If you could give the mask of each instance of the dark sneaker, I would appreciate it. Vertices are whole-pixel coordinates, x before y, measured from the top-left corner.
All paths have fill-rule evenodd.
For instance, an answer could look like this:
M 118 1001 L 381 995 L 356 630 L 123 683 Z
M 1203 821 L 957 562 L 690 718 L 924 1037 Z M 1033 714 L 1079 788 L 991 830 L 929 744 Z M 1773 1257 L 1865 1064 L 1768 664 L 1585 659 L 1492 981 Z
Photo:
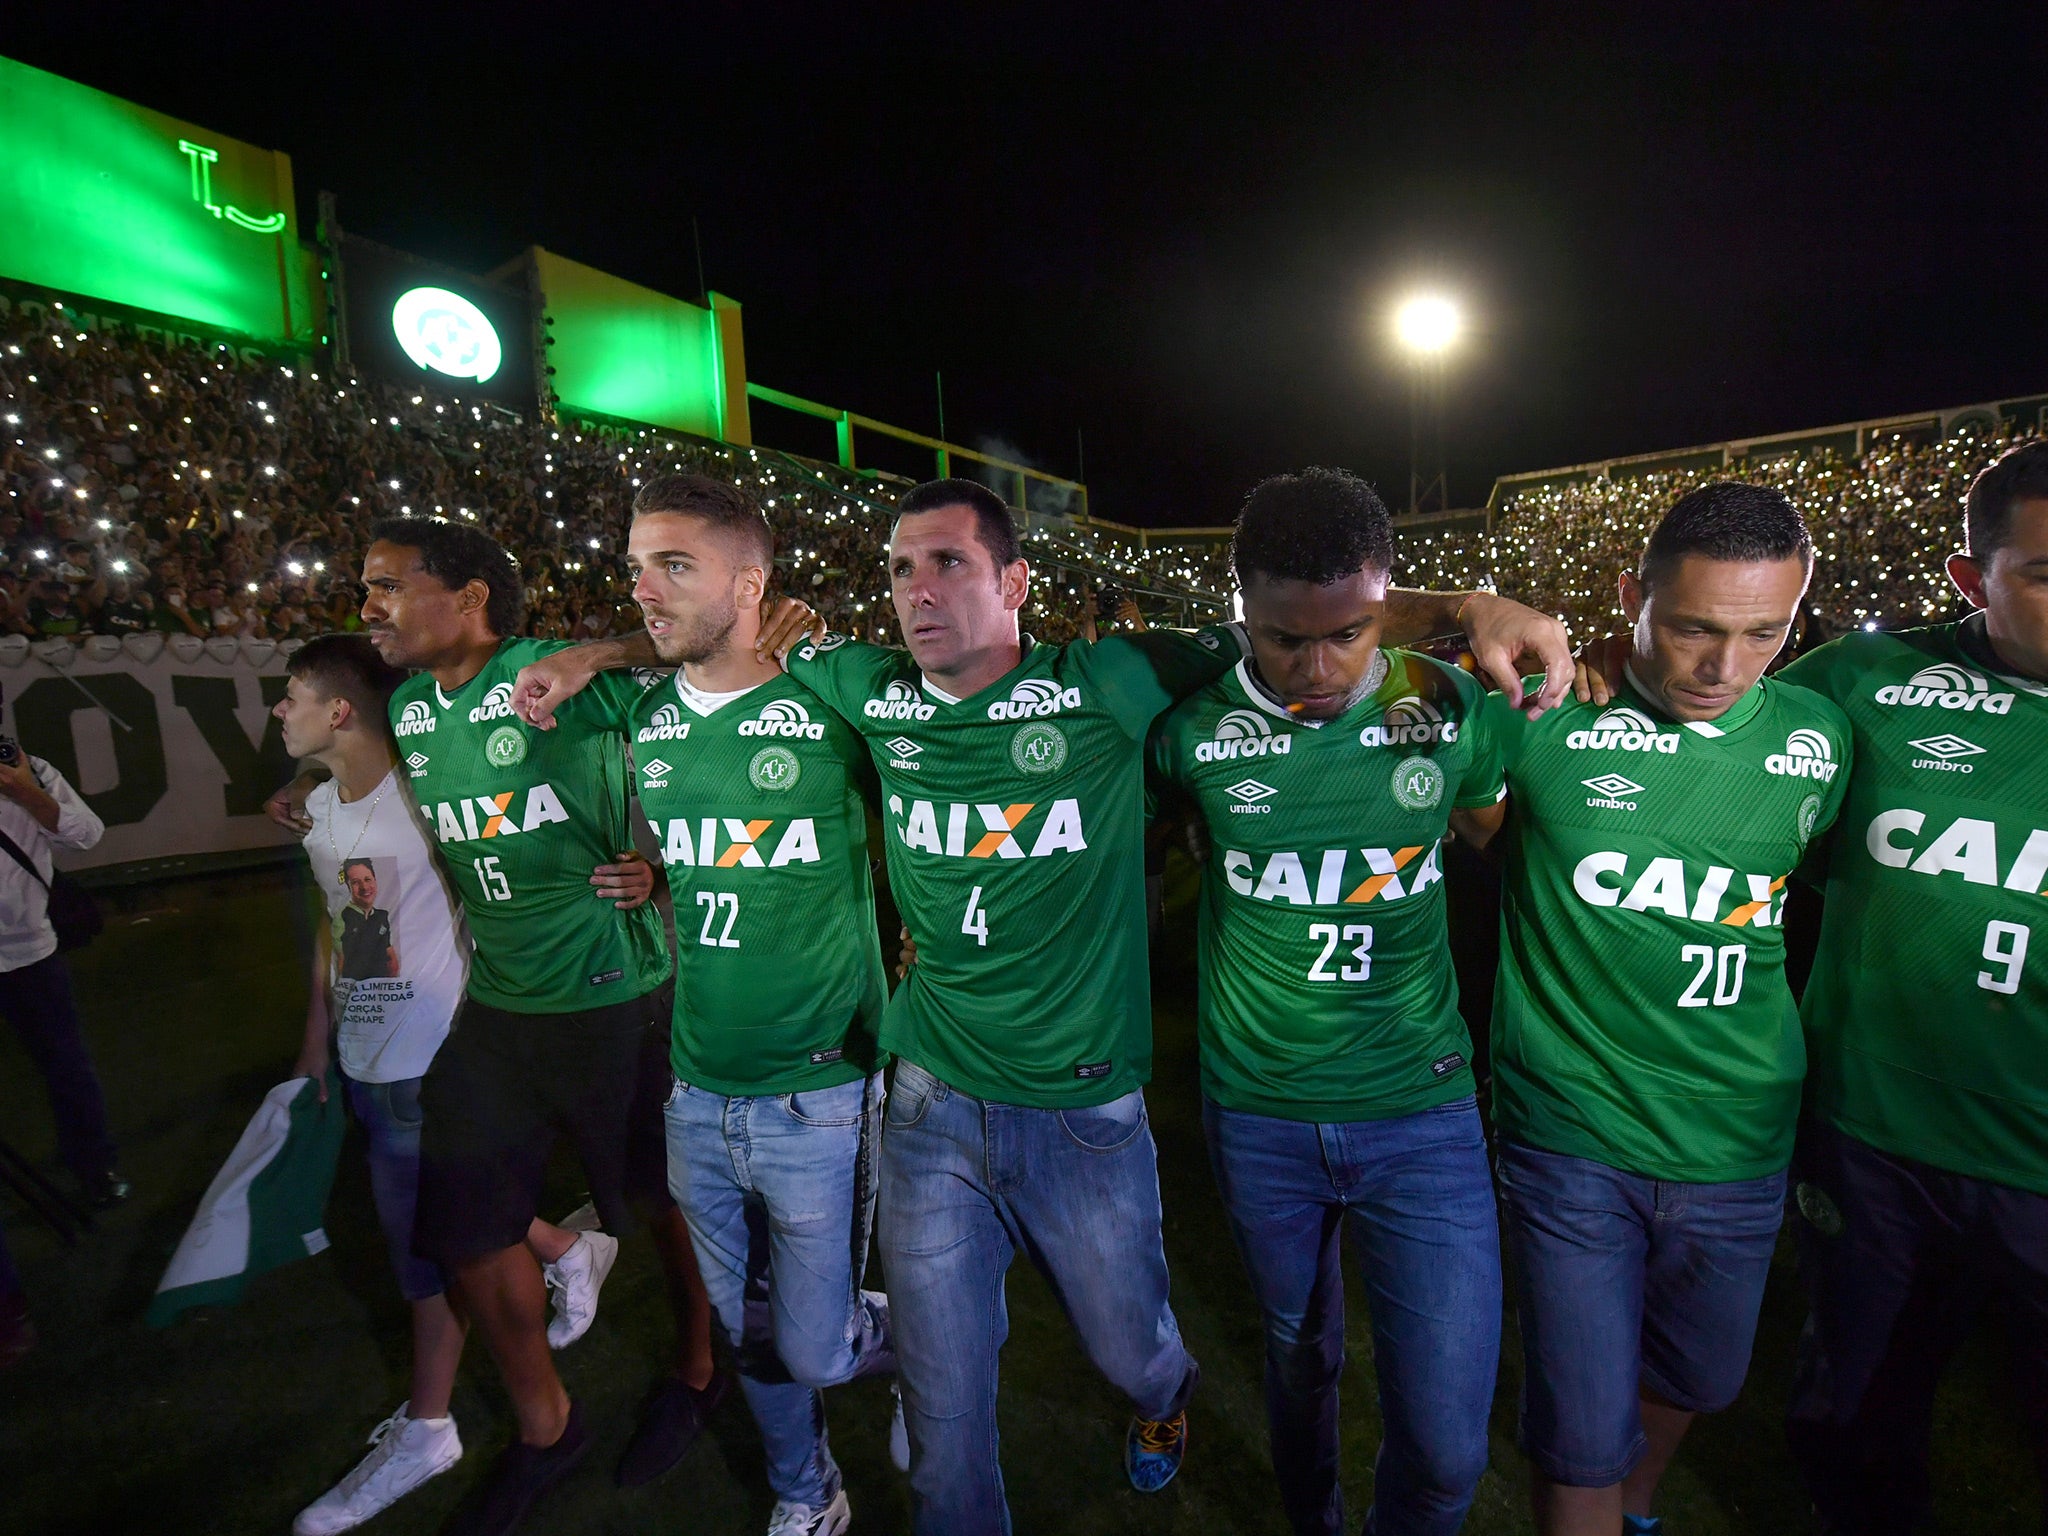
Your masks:
M 38 1337 L 29 1316 L 25 1295 L 16 1294 L 0 1298 L 0 1370 L 13 1365 L 25 1356 L 35 1347 Z
M 80 1178 L 80 1183 L 84 1197 L 88 1204 L 99 1209 L 107 1209 L 126 1201 L 132 1195 L 132 1184 L 115 1169 L 110 1168 Z
M 1168 1421 L 1155 1421 L 1133 1418 L 1127 1435 L 1126 1470 L 1132 1487 L 1142 1493 L 1158 1492 L 1171 1482 L 1179 1470 L 1186 1454 L 1188 1431 L 1187 1415 L 1184 1411 Z
M 516 1529 L 535 1500 L 570 1471 L 590 1447 L 579 1404 L 572 1402 L 564 1431 L 552 1447 L 534 1448 L 516 1440 L 497 1458 L 481 1484 L 445 1529 L 446 1536 L 507 1536 Z
M 667 1382 L 650 1398 L 631 1441 L 618 1466 L 615 1479 L 620 1487 L 638 1487 L 654 1480 L 676 1465 L 700 1436 L 708 1420 L 731 1388 L 732 1373 L 720 1367 L 703 1390 L 693 1389 L 677 1378 Z
M 1650 1517 L 1624 1514 L 1624 1536 L 1661 1536 L 1663 1529 L 1660 1517 Z

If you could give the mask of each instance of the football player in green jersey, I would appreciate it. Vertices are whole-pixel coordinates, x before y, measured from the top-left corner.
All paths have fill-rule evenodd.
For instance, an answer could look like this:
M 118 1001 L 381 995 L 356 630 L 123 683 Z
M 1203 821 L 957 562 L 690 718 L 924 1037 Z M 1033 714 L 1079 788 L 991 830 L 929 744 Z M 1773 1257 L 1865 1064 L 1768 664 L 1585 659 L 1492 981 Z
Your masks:
M 1847 712 L 1856 741 L 1844 812 L 1828 851 L 1822 931 L 1803 1010 L 1812 1061 L 1808 1119 L 1795 1166 L 1798 1224 L 1814 1313 L 1802 1336 L 1790 1420 L 1794 1448 L 1827 1533 L 1907 1533 L 1929 1513 L 1928 1445 L 1935 1385 L 1985 1293 L 1999 1295 L 2012 1327 L 2012 1361 L 2035 1461 L 2048 1479 L 2048 904 L 2048 442 L 2016 447 L 1978 476 L 1966 498 L 1967 553 L 1950 556 L 1947 571 L 1974 612 L 1961 622 L 1901 633 L 1853 633 L 1811 652 L 1782 675 L 1831 698 Z
M 669 1088 L 666 1043 L 671 965 L 658 913 L 643 903 L 626 912 L 603 898 L 608 877 L 590 872 L 630 851 L 623 735 L 639 687 L 624 676 L 578 700 L 563 729 L 541 737 L 513 716 L 509 701 L 517 668 L 548 645 L 516 638 L 525 598 L 517 562 L 480 531 L 441 519 L 403 518 L 374 525 L 364 562 L 362 618 L 386 661 L 420 669 L 391 699 L 392 721 L 413 794 L 463 906 L 475 946 L 464 1007 L 422 1082 L 422 1147 L 414 1248 L 441 1265 L 497 1360 L 517 1416 L 517 1435 L 458 1524 L 465 1533 L 511 1531 L 532 1501 L 587 1451 L 590 1438 L 549 1357 L 542 1269 L 526 1243 L 557 1128 L 574 1139 L 605 1227 L 630 1227 L 635 1202 L 648 1209 L 679 1318 L 678 1378 L 653 1401 L 619 1471 L 623 1481 L 644 1481 L 681 1457 L 715 1394 L 706 1302 L 683 1218 L 667 1197 L 659 1114 Z
M 707 1288 L 736 1355 L 741 1388 L 761 1432 L 776 1503 L 769 1536 L 840 1536 L 852 1516 L 827 1439 L 821 1388 L 895 1369 L 886 1296 L 860 1288 L 870 1237 L 883 1084 L 875 1034 L 886 993 L 868 860 L 867 811 L 874 776 L 859 737 L 755 647 L 775 539 L 760 506 L 731 483 L 691 474 L 653 478 L 635 496 L 629 546 L 634 594 L 659 659 L 681 669 L 644 695 L 633 713 L 637 794 L 664 850 L 678 919 L 679 961 L 671 1050 L 676 1086 L 666 1108 L 669 1186 L 689 1222 Z
M 1657 1530 L 1651 1507 L 1656 1484 L 1695 1414 L 1724 1407 L 1741 1388 L 1777 1232 L 1805 1062 L 1796 1008 L 1784 976 L 1781 918 L 1786 880 L 1813 838 L 1836 818 L 1852 746 L 1843 713 L 1819 694 L 1762 676 L 1787 636 L 1811 572 L 1812 542 L 1798 513 L 1776 490 L 1721 482 L 1680 499 L 1653 530 L 1638 570 L 1621 576 L 1621 603 L 1635 631 L 1622 689 L 1609 709 L 1574 702 L 1532 724 L 1502 701 L 1491 703 L 1509 788 L 1501 963 L 1493 1026 L 1498 1173 L 1516 1255 L 1525 1361 L 1522 1441 L 1533 1467 L 1537 1525 L 1548 1536 Z
M 1269 1436 L 1284 1509 L 1296 1533 L 1333 1536 L 1345 1529 L 1338 1475 L 1338 1383 L 1344 1363 L 1343 1238 L 1351 1230 L 1369 1290 L 1384 1430 L 1367 1529 L 1448 1536 L 1459 1528 L 1488 1460 L 1487 1430 L 1498 1359 L 1502 1284 L 1494 1197 L 1448 942 L 1439 849 L 1448 828 L 1483 840 L 1500 826 L 1505 790 L 1478 684 L 1456 667 L 1378 643 L 1392 551 L 1390 516 L 1368 485 L 1336 470 L 1270 478 L 1251 493 L 1237 522 L 1232 555 L 1252 655 L 1169 714 L 1152 732 L 1151 765 L 1169 800 L 1183 801 L 1207 829 L 1198 945 L 1204 1124 L 1220 1191 L 1266 1323 Z
M 914 1529 L 929 1536 L 977 1536 L 1010 1528 L 996 1451 L 996 1366 L 1004 1336 L 1003 1275 L 1019 1248 L 1050 1276 L 1093 1362 L 1135 1402 L 1126 1469 L 1140 1490 L 1162 1488 L 1181 1464 L 1195 1370 L 1168 1303 L 1156 1168 L 1141 1088 L 1150 1072 L 1150 1012 L 1142 876 L 1143 741 L 1156 717 L 1233 666 L 1242 653 L 1235 629 L 1117 636 L 1094 645 L 1035 645 L 1018 627 L 1030 580 L 1006 506 L 978 483 L 947 479 L 916 488 L 899 502 L 890 555 L 892 594 L 907 653 L 826 636 L 793 652 L 790 672 L 865 737 L 882 786 L 892 892 L 921 953 L 884 1013 L 881 1045 L 899 1058 L 885 1113 L 878 1218 L 910 1436 Z M 1541 656 L 1549 675 L 1531 710 L 1562 697 L 1571 670 L 1557 622 L 1489 594 L 1389 594 L 1390 630 L 1412 639 L 1465 623 L 1476 647 L 1511 688 L 1516 657 Z M 650 653 L 644 643 L 609 641 L 553 656 L 521 677 L 519 708 L 537 722 L 600 666 L 637 664 Z

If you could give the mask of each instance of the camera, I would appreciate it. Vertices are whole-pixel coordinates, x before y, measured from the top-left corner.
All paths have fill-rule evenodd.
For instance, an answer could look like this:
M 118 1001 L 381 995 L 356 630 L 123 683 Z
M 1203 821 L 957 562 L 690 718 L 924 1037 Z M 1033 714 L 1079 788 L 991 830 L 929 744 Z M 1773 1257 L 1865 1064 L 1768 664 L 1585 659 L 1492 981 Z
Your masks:
M 10 767 L 19 765 L 23 759 L 18 743 L 12 738 L 0 732 L 0 765 L 5 765 Z M 0 704 L 4 704 L 4 693 L 0 693 Z

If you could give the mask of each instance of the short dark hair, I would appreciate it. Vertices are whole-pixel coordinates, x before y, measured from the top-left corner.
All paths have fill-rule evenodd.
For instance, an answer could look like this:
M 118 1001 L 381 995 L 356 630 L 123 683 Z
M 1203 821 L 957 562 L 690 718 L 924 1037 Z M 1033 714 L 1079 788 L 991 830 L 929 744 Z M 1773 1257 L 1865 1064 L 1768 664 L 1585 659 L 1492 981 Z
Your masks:
M 1638 568 L 1638 578 L 1647 590 L 1672 572 L 1685 556 L 1695 554 L 1717 561 L 1760 562 L 1797 558 L 1810 571 L 1815 548 L 1804 520 L 1785 495 L 1773 488 L 1736 481 L 1720 481 L 1704 486 L 1683 497 L 1662 516 L 1648 538 Z
M 653 477 L 633 497 L 631 517 L 666 514 L 696 517 L 723 533 L 740 541 L 765 569 L 772 567 L 775 548 L 774 531 L 759 503 L 737 484 L 699 474 L 675 473 Z
M 1366 569 L 1385 572 L 1392 566 L 1392 527 L 1389 511 L 1370 484 L 1342 469 L 1310 467 L 1298 473 L 1276 475 L 1259 482 L 1245 498 L 1234 527 L 1231 548 L 1231 565 L 1242 588 L 1254 571 L 1272 580 L 1292 580 L 1328 585 Z
M 369 542 L 387 542 L 418 551 L 422 569 L 450 590 L 457 590 L 476 579 L 489 589 L 485 620 L 493 635 L 501 638 L 516 634 L 523 625 L 526 602 L 524 583 L 518 562 L 505 547 L 476 528 L 440 517 L 402 517 L 378 519 L 369 529 Z
M 956 477 L 925 482 L 914 487 L 896 502 L 897 517 L 927 513 L 958 505 L 967 507 L 975 514 L 978 538 L 999 570 L 1023 558 L 1015 525 L 1008 508 L 999 495 L 977 481 Z
M 2018 503 L 2027 500 L 2048 500 L 2048 441 L 2034 440 L 2011 447 L 1975 477 L 1965 499 L 1966 546 L 1969 554 L 1977 560 L 1988 560 L 2010 541 L 2013 515 Z
M 367 868 L 375 879 L 376 872 L 373 859 L 364 857 L 352 857 L 344 860 L 339 871 L 344 877 L 350 869 L 359 866 Z
M 385 661 L 366 633 L 329 633 L 309 640 L 291 655 L 286 665 L 287 675 L 320 690 L 322 698 L 344 698 L 358 715 L 373 722 L 388 736 L 388 703 L 393 691 L 408 677 L 406 671 Z

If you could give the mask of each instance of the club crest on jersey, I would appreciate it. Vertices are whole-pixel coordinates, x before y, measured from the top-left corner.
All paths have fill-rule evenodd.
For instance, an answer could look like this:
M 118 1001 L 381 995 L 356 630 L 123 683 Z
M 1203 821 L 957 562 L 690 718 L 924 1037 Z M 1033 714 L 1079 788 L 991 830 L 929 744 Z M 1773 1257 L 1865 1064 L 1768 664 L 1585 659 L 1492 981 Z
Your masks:
M 915 687 L 906 681 L 899 679 L 888 683 L 882 696 L 868 699 L 863 706 L 863 716 L 873 719 L 911 720 L 930 720 L 936 711 L 936 705 L 923 700 Z
M 394 727 L 396 736 L 403 738 L 432 733 L 438 724 L 425 700 L 415 699 L 405 705 Z
M 1446 720 L 1440 710 L 1428 700 L 1412 696 L 1397 700 L 1387 708 L 1380 723 L 1363 727 L 1359 738 L 1360 744 L 1367 748 L 1453 743 L 1459 738 L 1459 723 L 1454 720 Z
M 1025 679 L 1014 686 L 1009 699 L 992 702 L 987 709 L 987 717 L 993 721 L 1020 720 L 1053 715 L 1067 709 L 1075 709 L 1081 707 L 1082 695 L 1077 688 L 1062 688 L 1055 682 L 1045 679 Z
M 1403 809 L 1413 812 L 1428 810 L 1440 804 L 1446 784 L 1446 777 L 1441 767 L 1431 758 L 1413 755 L 1396 766 L 1389 785 L 1394 799 Z
M 682 719 L 680 708 L 675 702 L 665 703 L 656 710 L 649 722 L 638 730 L 635 740 L 642 743 L 688 738 L 691 723 Z
M 792 789 L 801 777 L 801 764 L 796 755 L 784 747 L 772 746 L 761 749 L 749 763 L 749 780 L 756 789 L 769 792 L 780 792 Z
M 469 711 L 468 718 L 471 723 L 478 724 L 494 719 L 510 719 L 514 715 L 511 703 L 512 687 L 511 682 L 500 682 L 489 689 L 478 705 Z
M 1194 755 L 1197 762 L 1225 761 L 1263 755 L 1286 755 L 1291 751 L 1292 735 L 1286 733 L 1275 735 L 1268 720 L 1257 711 L 1239 708 L 1228 711 L 1217 720 L 1212 740 L 1196 744 Z
M 1772 754 L 1765 759 L 1765 770 L 1774 775 L 1806 778 L 1829 784 L 1841 767 L 1832 759 L 1832 744 L 1825 734 L 1810 728 L 1801 728 L 1790 732 L 1784 752 Z
M 1993 691 L 1988 678 L 1973 670 L 1955 663 L 1939 663 L 1917 671 L 1905 684 L 1880 687 L 1874 694 L 1876 702 L 1883 705 L 1929 707 L 2002 715 L 2010 711 L 2016 697 L 2014 693 Z
M 1068 744 L 1063 732 L 1055 725 L 1040 723 L 1032 723 L 1019 728 L 1012 739 L 1010 753 L 1013 763 L 1020 771 L 1038 775 L 1055 773 L 1064 765 L 1068 752 Z
M 825 733 L 825 725 L 811 720 L 805 707 L 797 701 L 785 699 L 768 702 L 755 719 L 741 722 L 736 733 L 743 737 L 777 737 L 798 739 L 821 740 Z
M 1672 756 L 1680 751 L 1681 737 L 1677 731 L 1661 732 L 1656 722 L 1639 710 L 1626 706 L 1616 706 L 1605 711 L 1596 718 L 1591 727 L 1569 733 L 1564 744 L 1571 750 L 1596 750 L 1611 749 L 1656 752 Z
M 1974 771 L 1974 765 L 1961 759 L 1983 753 L 1987 749 L 1951 733 L 1945 733 L 1935 736 L 1912 740 L 1909 745 L 1925 755 L 1912 758 L 1911 764 L 1914 768 L 1967 774 Z
M 508 725 L 496 728 L 486 740 L 484 751 L 487 760 L 494 766 L 502 769 L 515 766 L 524 760 L 527 754 L 528 746 L 524 732 L 517 726 Z

